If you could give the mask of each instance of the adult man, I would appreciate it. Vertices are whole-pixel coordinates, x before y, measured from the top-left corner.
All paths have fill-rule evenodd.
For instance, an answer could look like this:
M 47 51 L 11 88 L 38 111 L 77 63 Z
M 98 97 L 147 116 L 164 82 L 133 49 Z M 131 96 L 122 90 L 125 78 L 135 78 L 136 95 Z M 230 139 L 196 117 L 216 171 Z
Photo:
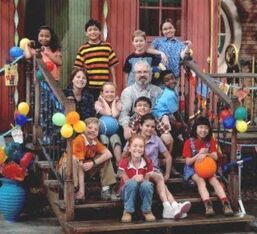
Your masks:
M 120 115 L 119 120 L 120 125 L 123 127 L 125 140 L 126 139 L 130 138 L 131 134 L 131 129 L 128 124 L 129 124 L 130 116 L 132 116 L 133 112 L 134 112 L 133 108 L 135 100 L 138 98 L 142 96 L 149 97 L 152 102 L 153 105 L 156 99 L 162 92 L 161 88 L 157 86 L 150 84 L 151 79 L 152 75 L 151 68 L 149 64 L 145 61 L 141 60 L 137 62 L 136 62 L 134 66 L 135 83 L 132 85 L 124 89 L 121 95 L 121 101 L 122 107 Z

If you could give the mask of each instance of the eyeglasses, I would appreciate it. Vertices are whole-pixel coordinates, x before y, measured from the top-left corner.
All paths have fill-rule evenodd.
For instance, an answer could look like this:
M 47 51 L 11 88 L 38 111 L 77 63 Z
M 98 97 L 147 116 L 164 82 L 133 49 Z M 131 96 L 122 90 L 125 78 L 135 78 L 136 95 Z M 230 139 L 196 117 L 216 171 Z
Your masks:
M 149 74 L 151 72 L 147 71 L 134 71 L 135 74 L 140 74 L 138 75 L 145 74 Z

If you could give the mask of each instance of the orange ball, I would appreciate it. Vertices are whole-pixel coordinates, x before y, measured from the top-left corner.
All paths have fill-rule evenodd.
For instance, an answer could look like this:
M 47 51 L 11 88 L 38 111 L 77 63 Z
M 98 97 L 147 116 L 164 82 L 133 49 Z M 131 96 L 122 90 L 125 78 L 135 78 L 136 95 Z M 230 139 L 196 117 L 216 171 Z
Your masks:
M 200 177 L 207 179 L 211 177 L 215 174 L 217 169 L 217 165 L 215 160 L 209 156 L 206 156 L 206 157 L 199 161 L 196 161 L 194 167 L 196 174 Z
M 69 112 L 66 117 L 66 123 L 71 124 L 72 124 L 72 125 L 77 123 L 80 119 L 80 115 L 75 111 L 71 111 L 73 112 Z

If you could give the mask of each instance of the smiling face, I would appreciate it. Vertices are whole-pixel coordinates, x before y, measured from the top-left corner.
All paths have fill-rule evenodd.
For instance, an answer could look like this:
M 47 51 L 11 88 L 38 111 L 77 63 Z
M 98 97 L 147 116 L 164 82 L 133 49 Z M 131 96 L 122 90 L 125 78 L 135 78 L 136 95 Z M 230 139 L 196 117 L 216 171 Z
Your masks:
M 88 37 L 90 42 L 93 43 L 98 43 L 100 39 L 101 31 L 94 25 L 90 26 L 89 26 L 86 31 L 86 36 Z
M 166 87 L 173 90 L 175 89 L 177 83 L 175 78 L 172 74 L 168 74 L 163 77 L 163 82 L 165 86 Z
M 132 43 L 135 49 L 135 52 L 138 53 L 143 53 L 145 50 L 146 45 L 146 41 L 144 37 L 142 36 L 135 36 Z
M 103 90 L 101 94 L 104 100 L 109 103 L 113 102 L 114 98 L 115 100 L 116 94 L 116 89 L 114 85 L 110 84 L 107 84 L 103 86 Z
M 41 44 L 43 46 L 49 46 L 51 39 L 51 34 L 49 30 L 47 29 L 41 29 L 38 35 L 38 40 L 39 44 Z
M 97 139 L 99 131 L 99 125 L 96 123 L 92 123 L 94 122 L 87 124 L 86 130 L 85 131 L 85 135 L 88 141 L 91 143 L 92 141 Z
M 134 108 L 135 113 L 136 113 L 140 116 L 144 116 L 146 114 L 150 113 L 151 109 L 151 108 L 147 102 L 143 101 L 139 101 Z
M 154 134 L 156 125 L 155 121 L 151 119 L 147 119 L 149 120 L 145 120 L 141 127 L 141 132 L 142 136 L 143 136 L 147 139 L 148 139 Z
M 150 83 L 151 78 L 151 74 L 149 65 L 145 63 L 136 63 L 134 67 L 135 81 L 139 86 L 144 86 Z
M 139 138 L 134 138 L 131 142 L 128 148 L 129 153 L 130 152 L 132 160 L 137 160 L 141 159 L 141 158 L 144 154 L 145 148 L 145 144 L 143 139 Z
M 165 22 L 162 26 L 162 32 L 163 36 L 169 39 L 173 39 L 171 38 L 175 37 L 175 31 L 176 31 L 172 23 L 168 22 Z
M 208 134 L 209 132 L 209 127 L 206 125 L 198 125 L 196 129 L 196 132 L 197 136 L 200 140 L 204 140 Z
M 87 82 L 87 78 L 85 73 L 82 71 L 78 71 L 75 75 L 72 80 L 73 87 L 76 89 L 82 89 L 86 86 Z

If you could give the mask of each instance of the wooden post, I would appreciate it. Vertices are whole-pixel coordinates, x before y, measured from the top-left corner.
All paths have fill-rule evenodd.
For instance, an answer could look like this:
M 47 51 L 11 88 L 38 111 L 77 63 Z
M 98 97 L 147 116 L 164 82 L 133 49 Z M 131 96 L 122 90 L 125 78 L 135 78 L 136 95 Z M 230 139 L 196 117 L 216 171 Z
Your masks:
M 232 168 L 228 177 L 228 182 L 229 180 L 228 187 L 228 191 L 230 196 L 231 202 L 231 204 L 234 209 L 234 210 L 238 210 L 238 206 L 239 188 L 238 177 L 237 170 L 236 168 Z M 231 148 L 230 161 L 232 162 L 237 160 L 236 152 L 237 150 L 237 130 L 234 128 L 233 127 L 231 138 Z M 232 97 L 232 102 L 231 107 L 233 114 L 239 105 L 239 102 L 236 96 Z

